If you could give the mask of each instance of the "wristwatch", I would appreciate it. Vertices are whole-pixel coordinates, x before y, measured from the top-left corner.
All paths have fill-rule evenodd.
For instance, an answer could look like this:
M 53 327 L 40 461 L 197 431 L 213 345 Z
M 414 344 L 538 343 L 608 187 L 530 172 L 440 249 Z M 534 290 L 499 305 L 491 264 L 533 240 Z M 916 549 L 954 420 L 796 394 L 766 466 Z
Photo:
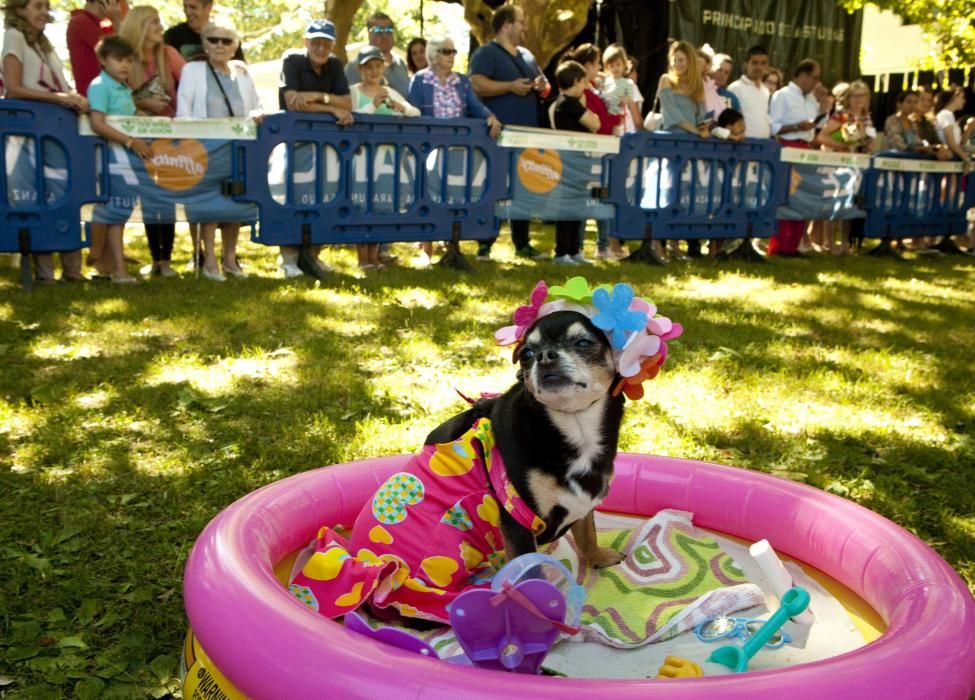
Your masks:
M 327 93 L 323 93 L 322 97 L 322 101 L 324 105 L 329 105 L 331 101 L 331 96 Z

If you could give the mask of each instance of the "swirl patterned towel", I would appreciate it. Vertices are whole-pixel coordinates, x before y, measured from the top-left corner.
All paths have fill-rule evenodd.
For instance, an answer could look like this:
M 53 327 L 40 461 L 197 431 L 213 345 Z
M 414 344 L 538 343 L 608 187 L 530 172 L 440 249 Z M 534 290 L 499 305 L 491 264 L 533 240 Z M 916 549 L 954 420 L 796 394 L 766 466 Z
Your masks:
M 749 583 L 735 561 L 720 549 L 716 541 L 693 527 L 690 513 L 674 510 L 663 510 L 637 528 L 601 530 L 597 534 L 601 546 L 609 546 L 628 555 L 618 566 L 595 570 L 582 561 L 571 538 L 562 538 L 546 551 L 567 566 L 588 593 L 581 618 L 582 640 L 619 648 L 632 648 L 669 639 L 693 627 L 704 619 L 765 604 L 762 592 L 756 585 Z

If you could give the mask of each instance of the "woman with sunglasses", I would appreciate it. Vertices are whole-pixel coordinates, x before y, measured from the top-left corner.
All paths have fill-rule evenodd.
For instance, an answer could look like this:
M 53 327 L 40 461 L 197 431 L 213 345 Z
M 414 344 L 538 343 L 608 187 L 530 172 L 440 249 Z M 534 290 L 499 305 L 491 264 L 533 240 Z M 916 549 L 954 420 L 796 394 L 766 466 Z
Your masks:
M 64 76 L 62 65 L 44 31 L 51 20 L 49 0 L 9 0 L 4 6 L 4 33 L 2 51 L 2 76 L 7 98 L 55 103 L 69 109 L 87 111 L 87 100 L 73 91 Z M 83 280 L 80 250 L 60 252 L 63 281 Z M 35 277 L 39 283 L 54 283 L 53 253 L 33 254 Z M 44 144 L 44 165 L 52 170 L 65 168 L 63 152 Z M 64 181 L 47 178 L 48 195 L 60 196 L 64 191 Z M 22 156 L 35 163 L 32 141 L 24 141 Z M 16 186 L 16 170 L 7 187 Z M 25 184 L 25 190 L 34 186 Z
M 428 40 L 426 50 L 428 67 L 417 72 L 411 80 L 408 97 L 409 102 L 419 108 L 422 116 L 438 118 L 473 118 L 485 120 L 492 137 L 497 136 L 501 128 L 500 122 L 483 104 L 473 92 L 469 77 L 453 70 L 457 51 L 452 40 L 445 37 L 438 37 Z
M 177 88 L 185 61 L 176 49 L 163 42 L 163 27 L 157 10 L 150 6 L 131 7 L 119 29 L 119 35 L 126 39 L 135 49 L 135 55 L 128 83 L 133 92 L 133 100 L 139 111 L 151 116 L 173 117 L 176 113 Z M 171 265 L 171 256 L 175 238 L 175 223 L 144 223 L 152 260 L 151 275 L 173 278 L 176 274 Z M 160 212 L 160 218 L 174 220 L 175 212 L 168 213 Z
M 411 79 L 408 98 L 411 103 L 419 108 L 422 116 L 438 118 L 471 118 L 484 120 L 493 139 L 499 134 L 502 126 L 500 122 L 475 95 L 469 77 L 453 70 L 457 50 L 451 38 L 439 36 L 427 40 L 426 53 L 428 67 L 420 70 Z M 420 247 L 428 262 L 432 252 L 432 242 L 422 242 Z
M 260 118 L 263 110 L 254 84 L 243 62 L 232 59 L 240 44 L 238 32 L 230 19 L 214 17 L 201 30 L 204 59 L 190 62 L 183 69 L 178 89 L 176 117 L 203 118 L 254 117 Z M 205 278 L 215 281 L 226 281 L 226 275 L 244 279 L 247 275 L 240 267 L 236 252 L 241 222 L 236 222 L 200 223 L 200 237 L 205 252 L 201 272 Z M 222 270 L 218 267 L 215 248 L 216 229 L 221 228 L 222 256 Z

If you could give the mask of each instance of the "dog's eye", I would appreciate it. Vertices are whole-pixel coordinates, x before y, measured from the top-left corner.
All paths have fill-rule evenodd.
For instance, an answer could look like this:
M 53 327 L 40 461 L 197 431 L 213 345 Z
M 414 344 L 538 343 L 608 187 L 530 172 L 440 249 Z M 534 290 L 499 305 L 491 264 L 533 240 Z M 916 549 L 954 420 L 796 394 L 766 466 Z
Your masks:
M 575 346 L 580 349 L 588 349 L 594 346 L 594 342 L 588 339 L 583 338 L 576 341 Z
M 527 361 L 533 359 L 535 352 L 531 348 L 525 347 L 520 351 L 519 355 L 519 359 L 523 361 Z

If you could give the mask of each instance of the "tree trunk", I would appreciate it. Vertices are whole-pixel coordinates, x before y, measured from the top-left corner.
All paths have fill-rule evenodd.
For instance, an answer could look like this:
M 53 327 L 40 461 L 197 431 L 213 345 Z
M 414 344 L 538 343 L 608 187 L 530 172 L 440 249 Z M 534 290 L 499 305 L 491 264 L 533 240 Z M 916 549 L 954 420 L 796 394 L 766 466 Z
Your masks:
M 336 39 L 332 53 L 340 58 L 343 62 L 347 61 L 346 46 L 353 19 L 365 0 L 332 0 L 328 3 L 329 7 L 326 16 L 336 25 Z

